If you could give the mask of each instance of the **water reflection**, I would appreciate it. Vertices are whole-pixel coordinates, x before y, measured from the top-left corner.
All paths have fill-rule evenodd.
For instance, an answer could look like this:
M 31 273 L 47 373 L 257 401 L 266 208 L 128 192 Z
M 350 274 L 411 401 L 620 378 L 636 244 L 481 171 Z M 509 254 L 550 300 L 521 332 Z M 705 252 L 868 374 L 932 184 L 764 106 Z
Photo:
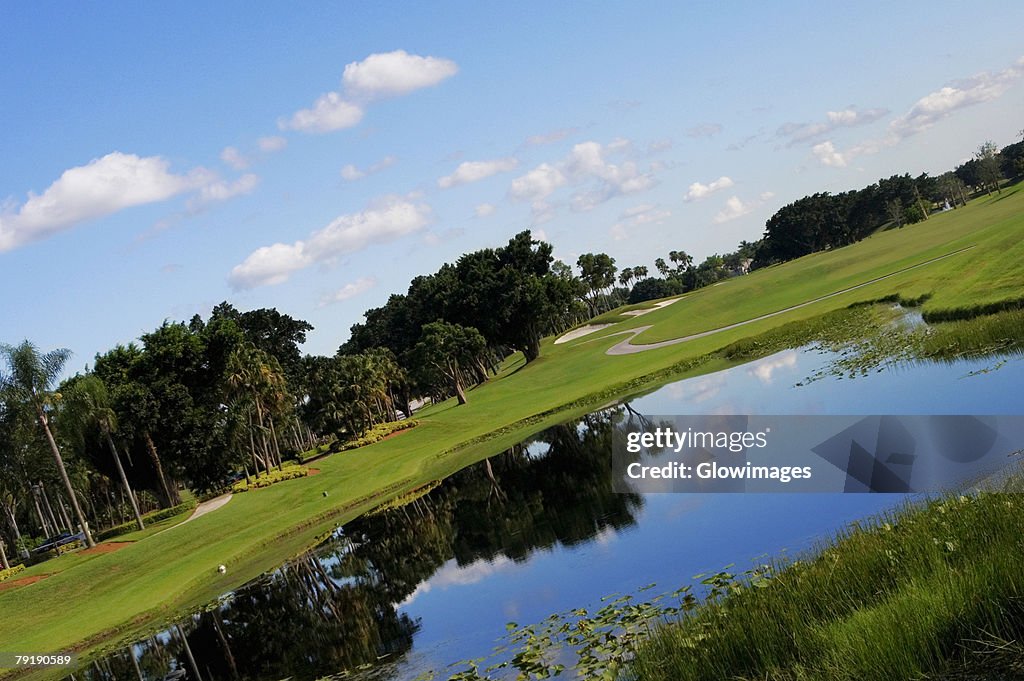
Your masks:
M 459 472 L 400 507 L 349 523 L 313 552 L 244 587 L 174 627 L 75 672 L 75 681 L 156 681 L 171 676 L 207 681 L 291 678 L 302 681 L 350 670 L 361 678 L 412 679 L 428 668 L 443 673 L 450 662 L 488 654 L 509 621 L 538 622 L 551 613 L 593 604 L 608 593 L 631 591 L 654 580 L 668 591 L 691 581 L 692 575 L 735 563 L 743 567 L 762 555 L 807 548 L 844 525 L 899 503 L 900 495 L 720 495 L 712 494 L 620 495 L 612 492 L 609 451 L 613 426 L 642 414 L 1024 414 L 1019 386 L 1024 377 L 1024 360 L 1011 359 L 998 371 L 983 372 L 994 360 L 919 365 L 881 372 L 853 380 L 829 377 L 795 388 L 829 359 L 805 349 L 786 351 L 734 369 L 671 384 L 631 402 L 551 429 L 485 462 Z
M 510 565 L 527 562 L 534 552 L 574 546 L 633 525 L 644 500 L 638 495 L 613 493 L 609 457 L 612 424 L 621 411 L 613 408 L 546 431 L 540 437 L 451 476 L 431 491 L 393 510 L 365 516 L 345 526 L 314 551 L 231 594 L 211 608 L 154 637 L 96 663 L 79 673 L 90 681 L 138 678 L 145 681 L 178 676 L 214 681 L 222 679 L 312 679 L 339 672 L 395 662 L 408 652 L 421 623 L 405 611 L 420 597 L 436 589 L 479 582 Z

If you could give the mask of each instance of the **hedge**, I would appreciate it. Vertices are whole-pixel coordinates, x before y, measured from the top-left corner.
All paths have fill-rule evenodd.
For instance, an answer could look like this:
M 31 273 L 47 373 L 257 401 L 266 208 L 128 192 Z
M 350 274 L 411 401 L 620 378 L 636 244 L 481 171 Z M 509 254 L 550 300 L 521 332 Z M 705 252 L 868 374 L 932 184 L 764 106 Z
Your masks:
M 175 506 L 151 512 L 142 516 L 143 520 L 145 524 L 158 522 L 177 515 L 192 509 L 196 506 L 196 500 L 190 500 Z M 95 541 L 102 541 L 114 537 L 130 533 L 138 529 L 136 522 L 133 520 L 98 532 L 95 536 Z

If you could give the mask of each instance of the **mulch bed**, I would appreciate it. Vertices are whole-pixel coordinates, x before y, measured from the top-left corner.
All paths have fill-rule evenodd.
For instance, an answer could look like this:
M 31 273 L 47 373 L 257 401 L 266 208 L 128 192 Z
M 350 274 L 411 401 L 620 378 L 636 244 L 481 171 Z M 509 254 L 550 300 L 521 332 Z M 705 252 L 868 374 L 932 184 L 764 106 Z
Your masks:
M 89 555 L 109 553 L 127 547 L 134 542 L 107 542 L 99 544 L 94 547 L 80 551 L 81 555 Z
M 8 589 L 31 584 L 41 580 L 49 576 L 49 574 L 42 574 L 14 579 L 10 579 L 0 582 L 0 591 Z

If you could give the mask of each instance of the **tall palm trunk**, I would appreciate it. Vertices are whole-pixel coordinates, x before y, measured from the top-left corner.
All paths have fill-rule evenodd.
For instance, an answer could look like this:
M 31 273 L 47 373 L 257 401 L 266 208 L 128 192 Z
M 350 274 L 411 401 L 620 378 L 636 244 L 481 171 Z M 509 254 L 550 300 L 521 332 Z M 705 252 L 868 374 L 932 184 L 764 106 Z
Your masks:
M 55 529 L 51 527 L 42 512 L 39 502 L 39 494 L 33 489 L 33 499 L 34 505 L 40 524 L 40 526 L 44 535 L 49 536 L 56 534 Z
M 15 516 L 15 508 L 4 505 L 4 509 L 8 517 L 9 524 L 15 535 L 16 551 L 24 558 L 28 558 L 29 554 L 23 545 L 21 532 Z
M 7 558 L 5 547 L 5 543 L 3 540 L 2 536 L 0 536 L 0 566 L 2 566 L 2 569 L 6 570 L 10 569 L 10 565 Z
M 162 463 L 149 431 L 145 430 L 143 434 L 147 450 L 157 473 L 166 502 L 168 506 L 173 506 L 180 502 L 175 491 L 173 495 L 163 470 Z
M 90 530 L 81 509 L 67 473 L 59 450 L 48 424 L 48 420 L 41 407 L 37 405 L 37 416 L 44 430 L 59 472 L 67 491 L 77 520 L 80 525 L 88 547 L 95 547 L 95 542 L 92 537 Z
M 129 484 L 121 462 L 117 449 L 110 433 L 109 429 L 105 428 L 104 433 L 122 483 L 131 504 L 139 530 L 144 530 L 145 526 L 134 494 Z
M 60 523 L 54 513 L 44 486 L 41 480 L 39 483 L 39 487 L 44 507 L 51 525 L 55 529 L 55 533 L 66 529 L 70 532 L 71 526 L 69 525 L 65 526 Z

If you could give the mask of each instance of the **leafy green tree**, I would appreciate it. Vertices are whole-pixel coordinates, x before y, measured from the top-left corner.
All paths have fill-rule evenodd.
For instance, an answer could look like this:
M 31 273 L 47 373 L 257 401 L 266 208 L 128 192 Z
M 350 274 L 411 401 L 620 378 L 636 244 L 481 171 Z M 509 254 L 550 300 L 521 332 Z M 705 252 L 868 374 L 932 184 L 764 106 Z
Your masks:
M 25 340 L 19 346 L 0 345 L 0 352 L 7 361 L 9 373 L 0 377 L 0 388 L 6 401 L 10 400 L 25 405 L 32 410 L 48 441 L 56 466 L 66 490 L 76 517 L 89 547 L 96 546 L 67 472 L 62 455 L 51 430 L 49 415 L 54 405 L 61 397 L 52 389 L 71 354 L 68 349 L 59 349 L 41 354 L 31 342 Z
M 1001 177 L 999 150 L 995 143 L 990 140 L 980 145 L 974 157 L 978 165 L 978 176 L 984 186 L 987 194 L 991 195 L 992 188 L 1001 193 L 1000 183 Z
M 683 285 L 678 279 L 646 278 L 637 282 L 630 293 L 627 302 L 631 304 L 677 295 L 683 293 Z
M 471 365 L 486 348 L 486 339 L 474 328 L 439 321 L 424 326 L 422 338 L 415 348 L 416 357 L 428 374 L 441 377 L 448 382 L 460 405 L 467 403 L 462 374 L 465 367 Z

